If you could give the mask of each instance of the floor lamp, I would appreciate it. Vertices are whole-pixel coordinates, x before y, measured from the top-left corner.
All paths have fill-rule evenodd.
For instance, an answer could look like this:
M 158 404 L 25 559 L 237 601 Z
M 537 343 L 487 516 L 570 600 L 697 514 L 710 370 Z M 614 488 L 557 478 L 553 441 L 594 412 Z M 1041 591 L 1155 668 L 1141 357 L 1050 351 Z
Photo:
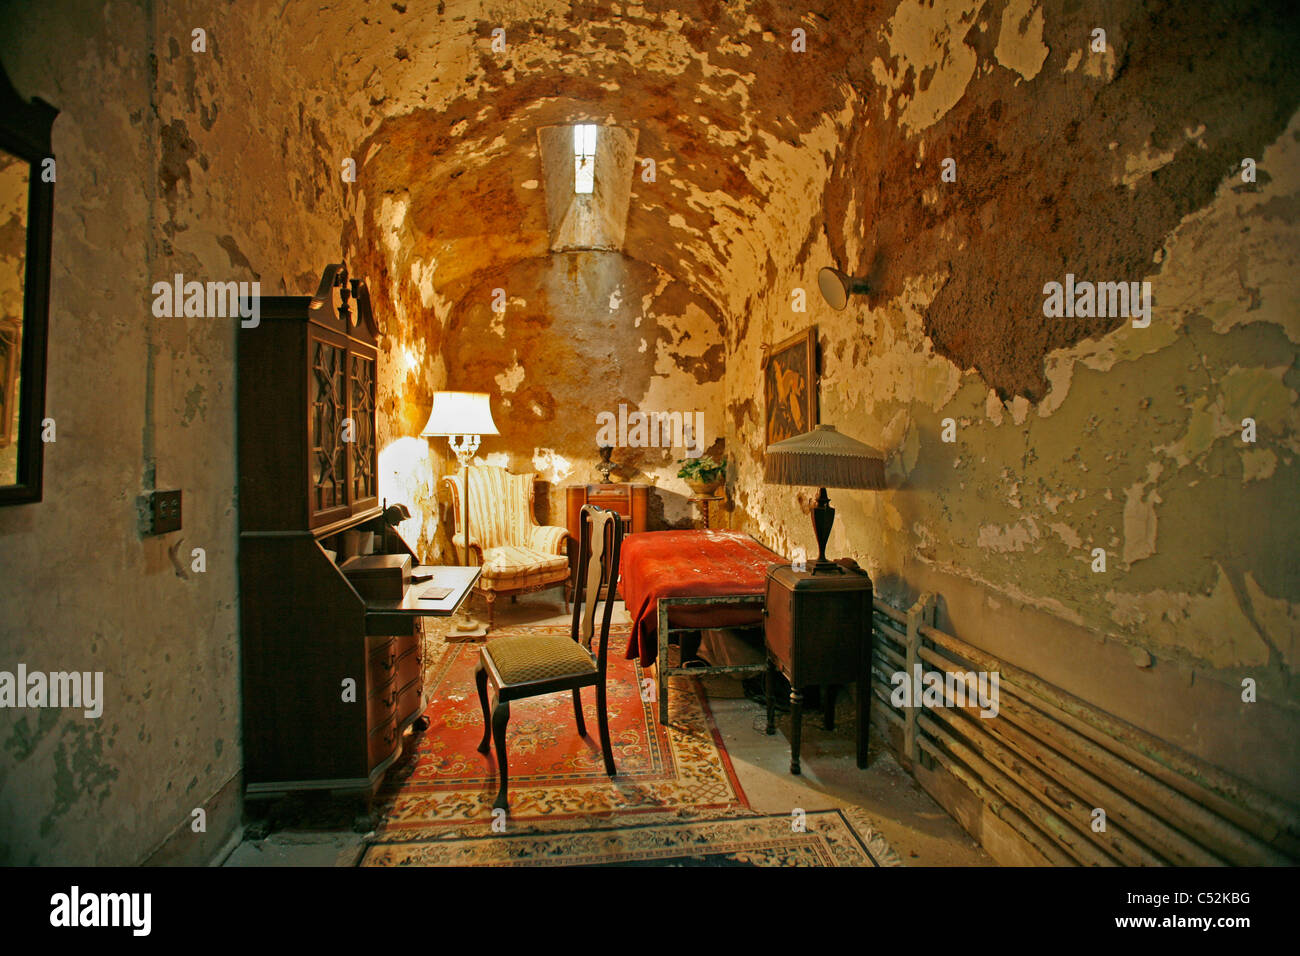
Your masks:
M 880 489 L 885 487 L 884 459 L 879 451 L 838 432 L 832 425 L 818 425 L 814 430 L 768 446 L 765 455 L 765 479 L 768 483 L 821 487 L 811 514 L 820 555 L 810 571 L 814 574 L 843 573 L 843 568 L 826 557 L 826 547 L 834 521 L 835 511 L 830 505 L 826 488 Z
M 470 463 L 479 446 L 481 435 L 499 435 L 491 415 L 489 395 L 485 393 L 442 391 L 434 394 L 432 410 L 420 437 L 446 437 L 461 466 L 462 474 L 462 531 L 465 543 L 464 561 L 469 564 L 470 522 Z M 462 619 L 454 625 L 458 631 L 467 632 L 483 629 L 483 624 L 470 616 L 466 600 Z

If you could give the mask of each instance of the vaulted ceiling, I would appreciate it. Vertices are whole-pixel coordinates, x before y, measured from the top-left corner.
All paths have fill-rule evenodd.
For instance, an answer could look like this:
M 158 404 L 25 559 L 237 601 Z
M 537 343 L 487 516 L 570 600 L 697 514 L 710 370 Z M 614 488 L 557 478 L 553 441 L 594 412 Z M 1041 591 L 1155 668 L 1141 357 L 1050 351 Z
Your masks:
M 332 4 L 267 4 L 268 48 L 292 48 L 307 96 L 331 105 L 323 137 L 356 158 L 357 181 L 346 186 L 356 213 L 343 242 L 386 276 L 395 309 L 445 313 L 469 290 L 514 261 L 547 256 L 547 223 L 537 129 L 549 125 L 590 122 L 636 128 L 639 138 L 624 252 L 687 283 L 712 304 L 731 337 L 744 334 L 754 302 L 768 291 L 788 301 L 788 286 L 814 287 L 816 268 L 829 263 L 871 278 L 878 292 L 855 306 L 879 308 L 920 278 L 937 290 L 924 305 L 924 326 L 935 350 L 980 373 L 999 393 L 1043 396 L 1045 354 L 1115 327 L 1115 318 L 1042 321 L 1042 283 L 1068 271 L 1135 280 L 1157 269 L 1163 239 L 1185 214 L 1209 201 L 1228 169 L 1279 134 L 1300 95 L 1295 63 L 1280 62 L 1270 36 L 1296 28 L 1269 5 L 1211 1 L 1188 13 L 1175 4 L 1114 11 L 1107 54 L 1088 58 L 1091 20 L 1068 4 L 1030 0 L 813 0 L 795 7 L 772 0 L 741 0 L 356 2 Z M 1196 133 L 1205 97 L 1233 97 L 1229 121 Z M 939 162 L 950 155 L 959 164 L 960 187 L 940 188 Z M 1241 26 L 1229 36 L 1214 27 L 1226 16 Z M 653 182 L 641 179 L 642 159 L 656 163 Z
M 376 9 L 370 27 L 388 35 L 367 48 L 352 73 L 364 76 L 373 121 L 358 149 L 359 188 L 372 210 L 387 197 L 395 205 L 377 224 L 399 231 L 408 260 L 433 264 L 433 282 L 441 296 L 454 301 L 484 271 L 519 258 L 547 255 L 547 224 L 536 130 L 544 126 L 582 122 L 628 126 L 640 131 L 624 252 L 697 287 L 725 313 L 739 308 L 772 258 L 763 236 L 792 227 L 807 232 L 826 186 L 825 173 L 842 132 L 834 127 L 858 95 L 852 86 L 867 84 L 869 62 L 858 54 L 878 23 L 846 3 L 825 3 L 819 13 L 789 13 L 772 3 L 746 8 L 714 2 L 683 13 L 674 4 L 542 3 L 503 5 L 497 20 L 490 5 L 452 3 L 396 5 Z M 795 28 L 818 36 L 806 53 L 791 51 Z M 493 30 L 504 29 L 505 50 L 493 50 Z M 653 182 L 643 178 L 646 158 L 654 162 Z

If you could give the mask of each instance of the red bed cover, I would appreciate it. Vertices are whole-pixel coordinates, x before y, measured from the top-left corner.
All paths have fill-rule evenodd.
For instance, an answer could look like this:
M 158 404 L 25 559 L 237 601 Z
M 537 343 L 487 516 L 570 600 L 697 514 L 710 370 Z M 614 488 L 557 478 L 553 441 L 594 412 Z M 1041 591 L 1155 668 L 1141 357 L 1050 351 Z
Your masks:
M 690 530 L 637 533 L 624 538 L 620 560 L 620 590 L 633 623 L 627 658 L 639 657 L 643 667 L 653 663 L 657 654 L 657 602 L 660 597 L 701 596 L 745 594 L 764 595 L 767 567 L 785 560 L 744 533 L 726 530 Z M 711 628 L 753 626 L 762 622 L 761 601 L 754 605 L 726 605 L 677 608 L 670 612 L 672 626 Z

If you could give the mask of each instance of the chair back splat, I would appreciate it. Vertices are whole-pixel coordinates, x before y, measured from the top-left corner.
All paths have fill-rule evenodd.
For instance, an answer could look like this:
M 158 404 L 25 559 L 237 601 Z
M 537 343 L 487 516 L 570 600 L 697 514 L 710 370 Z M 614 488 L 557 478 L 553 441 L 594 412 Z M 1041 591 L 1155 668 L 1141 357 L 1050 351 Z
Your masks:
M 585 504 L 580 513 L 580 554 L 573 608 L 572 635 L 586 650 L 591 650 L 598 601 L 603 587 L 605 595 L 597 660 L 598 671 L 603 675 L 606 671 L 607 647 L 617 582 L 623 527 L 622 521 L 615 512 Z
M 608 723 L 606 668 L 610 625 L 617 584 L 623 525 L 616 513 L 587 504 L 580 513 L 579 562 L 570 635 L 556 634 L 505 636 L 484 643 L 474 677 L 484 717 L 484 734 L 478 749 L 488 755 L 495 743 L 499 786 L 494 808 L 508 809 L 509 768 L 506 743 L 511 701 L 568 690 L 572 695 L 576 727 L 580 736 L 587 736 L 581 691 L 585 687 L 595 687 L 596 709 L 605 772 L 611 777 L 617 775 Z M 593 658 L 591 647 L 602 586 L 606 589 L 598 651 Z

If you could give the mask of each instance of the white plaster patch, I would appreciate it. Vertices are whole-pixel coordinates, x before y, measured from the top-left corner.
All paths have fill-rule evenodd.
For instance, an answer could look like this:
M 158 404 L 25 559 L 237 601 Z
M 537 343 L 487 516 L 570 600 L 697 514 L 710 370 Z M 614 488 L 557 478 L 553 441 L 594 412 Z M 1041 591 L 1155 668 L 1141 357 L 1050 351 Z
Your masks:
M 1115 65 L 1116 59 L 1113 45 L 1108 35 L 1105 53 L 1094 53 L 1090 49 L 1083 51 L 1086 58 L 1084 62 L 1084 74 L 1092 78 L 1099 79 L 1108 83 L 1113 79 L 1115 72 Z
M 1156 171 L 1172 162 L 1178 152 L 1176 148 L 1161 151 L 1153 149 L 1149 140 L 1140 150 L 1125 157 L 1125 169 L 1119 181 L 1131 190 L 1135 190 L 1138 183 Z
M 1027 545 L 1041 536 L 1033 518 L 1028 518 L 1009 526 L 987 524 L 980 527 L 977 543 L 980 548 L 1000 553 L 1024 551 Z
M 534 179 L 530 179 L 522 182 L 520 187 L 530 190 L 536 190 L 540 185 L 538 180 Z
M 1152 555 L 1156 552 L 1157 522 L 1155 506 L 1161 499 L 1157 491 L 1152 490 L 1149 496 L 1143 497 L 1145 483 L 1137 483 L 1125 489 L 1126 500 L 1123 513 L 1124 531 L 1123 561 L 1129 565 Z
M 433 307 L 436 297 L 436 293 L 434 285 L 434 276 L 436 269 L 436 260 L 431 260 L 426 264 L 415 258 L 411 264 L 410 274 L 412 283 L 420 293 L 421 305 L 425 308 Z
M 535 471 L 541 476 L 553 484 L 557 484 L 570 476 L 574 470 L 573 464 L 554 450 L 549 448 L 535 448 L 532 461 Z
M 984 5 L 983 0 L 903 0 L 882 30 L 882 39 L 887 40 L 894 62 L 892 71 L 878 59 L 873 62 L 873 73 L 877 81 L 892 91 L 898 90 L 911 73 L 915 83 L 913 96 L 898 96 L 899 122 L 912 135 L 933 125 L 961 99 L 976 69 L 977 55 L 962 39 Z M 929 75 L 929 81 L 923 90 L 921 77 Z
M 1053 523 L 1048 526 L 1064 544 L 1065 543 L 1068 549 L 1073 550 L 1080 548 L 1083 542 L 1081 537 L 1075 529 L 1063 523 Z
M 1122 628 L 1206 662 L 1216 668 L 1265 664 L 1268 660 L 1268 649 L 1244 612 L 1223 568 L 1217 565 L 1218 578 L 1211 594 L 1181 593 L 1160 589 L 1139 594 L 1110 591 L 1104 597 L 1112 606 L 1111 618 Z
M 1277 457 L 1271 449 L 1249 449 L 1242 452 L 1243 483 L 1255 480 L 1264 480 L 1272 477 L 1275 471 L 1277 463 Z
M 396 257 L 403 244 L 400 232 L 404 224 L 409 204 L 409 193 L 403 192 L 394 196 L 384 195 L 381 200 L 379 215 L 380 232 L 384 246 L 392 259 Z
M 1003 421 L 1003 403 L 998 397 L 995 390 L 990 389 L 987 394 L 985 406 L 986 416 L 996 425 L 1001 425 Z
M 1022 425 L 1026 420 L 1030 406 L 1028 401 L 1023 395 L 1016 395 L 1010 404 L 1010 409 L 1013 421 L 1015 425 Z
M 515 352 L 514 363 L 511 367 L 496 375 L 494 379 L 502 395 L 513 394 L 525 379 L 525 371 Z
M 1040 71 L 1049 51 L 1043 40 L 1044 19 L 1042 10 L 1034 0 L 1011 0 L 1003 11 L 997 44 L 993 54 L 1002 65 L 1017 72 L 1026 80 L 1032 80 Z

